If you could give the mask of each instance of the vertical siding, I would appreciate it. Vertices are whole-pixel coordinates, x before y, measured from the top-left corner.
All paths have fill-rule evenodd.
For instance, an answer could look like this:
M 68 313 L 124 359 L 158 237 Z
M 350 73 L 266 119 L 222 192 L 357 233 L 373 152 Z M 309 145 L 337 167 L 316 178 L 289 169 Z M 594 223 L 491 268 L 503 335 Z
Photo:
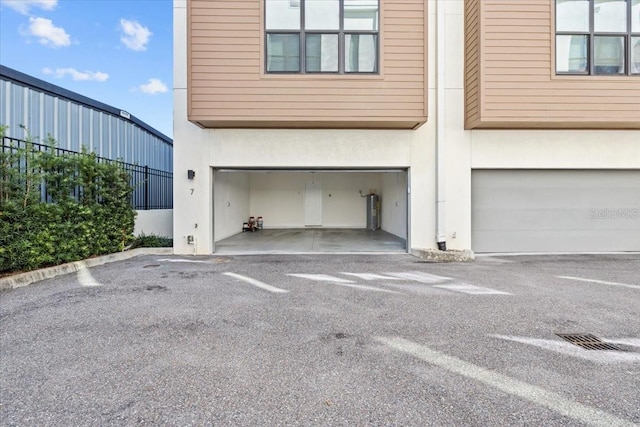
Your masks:
M 58 147 L 78 152 L 83 145 L 101 157 L 113 159 L 119 158 L 128 163 L 135 163 L 166 171 L 172 171 L 172 146 L 160 138 L 124 118 L 98 110 L 89 106 L 43 92 L 36 88 L 28 87 L 10 80 L 0 79 L 0 124 L 8 126 L 5 136 L 24 140 L 28 134 L 19 126 L 23 124 L 36 142 L 44 142 L 49 134 L 55 139 Z
M 481 35 L 480 20 L 480 0 L 467 0 L 465 3 L 465 101 L 465 128 L 471 128 L 476 126 L 480 120 L 480 75 L 481 71 L 480 54 Z
M 493 128 L 625 128 L 640 129 L 640 76 L 555 76 L 553 56 L 554 49 L 553 0 L 481 0 L 479 28 L 483 31 L 475 38 L 479 43 L 480 72 L 475 81 L 467 83 L 467 96 L 473 100 L 473 90 L 480 91 L 480 120 L 467 122 L 468 127 Z M 471 102 L 465 114 L 471 116 L 475 114 Z M 472 50 L 473 40 L 467 40 L 467 49 Z M 469 26 L 467 30 L 470 36 L 472 31 Z
M 426 2 L 422 0 L 381 0 L 380 75 L 277 75 L 264 73 L 263 30 L 261 22 L 261 0 L 210 1 L 206 0 L 189 0 L 188 5 L 189 119 L 204 126 L 227 127 L 277 126 L 282 127 L 397 127 L 412 128 L 426 121 L 426 36 Z
M 42 120 L 43 123 L 40 135 L 44 135 L 46 137 L 50 135 L 56 139 L 55 130 L 55 98 L 47 94 L 43 94 L 43 99 Z

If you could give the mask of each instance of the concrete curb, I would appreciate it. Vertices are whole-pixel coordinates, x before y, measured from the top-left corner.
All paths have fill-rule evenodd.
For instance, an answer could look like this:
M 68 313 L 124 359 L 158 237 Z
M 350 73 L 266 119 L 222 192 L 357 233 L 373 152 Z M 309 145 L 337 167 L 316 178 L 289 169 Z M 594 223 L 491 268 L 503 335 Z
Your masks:
M 88 268 L 101 265 L 112 262 L 120 261 L 143 255 L 173 255 L 173 248 L 138 248 L 132 250 L 106 255 L 56 266 L 13 275 L 0 278 L 0 291 L 27 286 L 36 282 L 66 274 L 72 273 L 84 268 Z
M 471 262 L 475 260 L 475 255 L 473 251 L 467 250 L 454 250 L 442 251 L 435 249 L 411 249 L 410 254 L 425 260 L 433 262 Z

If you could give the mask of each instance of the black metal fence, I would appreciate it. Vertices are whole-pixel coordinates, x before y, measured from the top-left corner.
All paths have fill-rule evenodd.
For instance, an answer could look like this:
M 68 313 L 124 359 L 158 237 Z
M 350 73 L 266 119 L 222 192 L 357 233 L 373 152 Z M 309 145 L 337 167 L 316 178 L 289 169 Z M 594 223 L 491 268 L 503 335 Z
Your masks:
M 167 209 L 173 209 L 173 173 L 169 172 L 110 159 L 102 157 L 96 157 L 96 161 L 116 164 L 122 167 L 130 176 L 130 181 L 133 191 L 131 198 L 131 204 L 135 210 Z M 28 148 L 34 152 L 40 152 L 52 150 L 50 146 L 37 143 L 27 143 L 27 141 L 5 137 L 2 140 L 2 153 L 13 153 L 18 150 Z M 82 153 L 54 147 L 53 150 L 56 155 L 83 155 Z M 47 201 L 46 188 L 41 188 L 42 201 Z M 28 165 L 24 162 L 13 167 L 27 169 Z M 78 197 L 80 191 L 76 191 L 74 196 Z

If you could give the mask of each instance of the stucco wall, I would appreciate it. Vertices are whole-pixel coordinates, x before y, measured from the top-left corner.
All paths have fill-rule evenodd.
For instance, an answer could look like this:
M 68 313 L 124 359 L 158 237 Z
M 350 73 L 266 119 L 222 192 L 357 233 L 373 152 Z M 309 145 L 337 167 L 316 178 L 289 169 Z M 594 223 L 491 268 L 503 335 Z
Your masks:
M 165 210 L 142 210 L 136 211 L 137 213 L 135 221 L 134 235 L 138 236 L 142 234 L 149 235 L 153 234 L 158 236 L 173 237 L 173 209 L 167 209 Z

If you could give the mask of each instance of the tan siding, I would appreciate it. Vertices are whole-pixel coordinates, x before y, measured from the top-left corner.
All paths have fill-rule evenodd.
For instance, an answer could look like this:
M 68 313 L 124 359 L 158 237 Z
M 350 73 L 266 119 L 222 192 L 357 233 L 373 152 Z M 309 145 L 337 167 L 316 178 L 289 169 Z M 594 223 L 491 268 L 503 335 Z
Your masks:
M 311 127 L 370 128 L 415 128 L 426 121 L 426 3 L 422 0 L 381 0 L 381 75 L 277 75 L 264 73 L 263 38 L 261 0 L 214 1 L 206 0 L 188 0 L 189 119 L 206 127 Z
M 481 43 L 480 38 L 480 0 L 467 0 L 465 3 L 465 128 L 472 128 L 478 124 L 480 117 L 480 79 L 481 75 L 480 52 L 480 47 Z
M 600 76 L 556 76 L 554 71 L 553 50 L 554 38 L 553 17 L 553 0 L 519 0 L 515 6 L 512 0 L 473 0 L 467 2 L 466 39 L 466 63 L 468 72 L 466 76 L 466 128 L 640 128 L 640 78 L 631 76 L 604 77 Z M 481 66 L 474 63 L 477 58 Z

